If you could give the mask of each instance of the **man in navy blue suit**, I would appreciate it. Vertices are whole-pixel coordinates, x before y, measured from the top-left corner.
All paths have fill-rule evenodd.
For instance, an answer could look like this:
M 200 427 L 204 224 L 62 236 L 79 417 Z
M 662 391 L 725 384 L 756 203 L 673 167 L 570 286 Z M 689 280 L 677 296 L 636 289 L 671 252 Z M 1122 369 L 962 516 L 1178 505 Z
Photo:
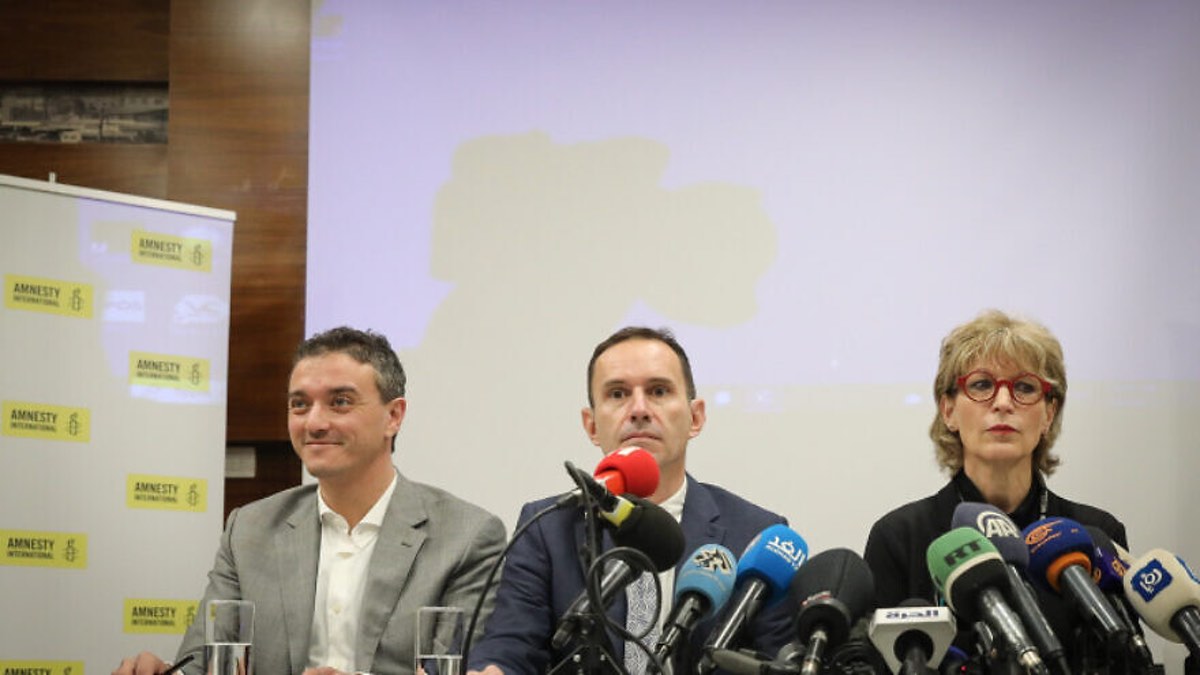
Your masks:
M 739 555 L 761 530 L 786 520 L 714 485 L 699 482 L 686 473 L 686 451 L 689 440 L 699 435 L 706 421 L 705 401 L 697 399 L 691 369 L 686 353 L 669 331 L 627 326 L 596 346 L 588 366 L 588 406 L 582 410 L 582 424 L 592 442 L 606 454 L 630 446 L 642 447 L 654 456 L 660 468 L 660 485 L 650 499 L 680 521 L 685 538 L 684 559 L 703 544 L 719 543 Z M 469 668 L 487 675 L 540 675 L 569 659 L 575 644 L 554 649 L 550 641 L 560 619 L 585 586 L 580 550 L 585 540 L 581 509 L 556 510 L 535 523 L 514 542 L 506 562 L 494 609 L 482 639 L 471 649 Z M 788 601 L 759 615 L 744 635 L 743 644 L 772 655 L 791 638 L 795 605 Z M 676 660 L 676 673 L 692 672 L 715 620 L 710 618 L 697 626 Z M 659 624 L 668 613 L 677 567 L 660 574 L 665 605 L 659 612 Z M 556 500 L 552 497 L 524 505 L 517 529 Z M 608 614 L 618 625 L 624 625 L 627 599 L 619 593 Z M 624 661 L 625 643 L 615 638 L 609 645 L 616 668 Z

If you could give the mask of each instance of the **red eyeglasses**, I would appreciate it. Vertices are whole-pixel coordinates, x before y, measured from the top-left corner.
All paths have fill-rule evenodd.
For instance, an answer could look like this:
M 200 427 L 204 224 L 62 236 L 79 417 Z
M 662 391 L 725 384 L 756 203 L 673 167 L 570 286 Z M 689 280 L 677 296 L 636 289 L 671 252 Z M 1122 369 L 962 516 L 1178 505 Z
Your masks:
M 978 402 L 991 402 L 1001 387 L 1007 387 L 1013 400 L 1024 405 L 1035 404 L 1052 391 L 1052 385 L 1034 373 L 1021 373 L 1010 380 L 998 379 L 991 372 L 979 369 L 957 378 L 957 386 L 970 400 Z

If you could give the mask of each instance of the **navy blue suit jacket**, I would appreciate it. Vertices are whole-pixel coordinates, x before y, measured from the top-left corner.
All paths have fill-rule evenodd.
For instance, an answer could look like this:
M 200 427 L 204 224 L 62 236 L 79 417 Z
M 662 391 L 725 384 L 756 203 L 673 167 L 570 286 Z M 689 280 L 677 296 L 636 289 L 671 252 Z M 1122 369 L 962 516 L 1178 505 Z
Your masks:
M 563 650 L 553 650 L 550 641 L 559 620 L 584 588 L 584 574 L 580 553 L 585 537 L 581 512 L 578 508 L 557 510 L 540 519 L 514 542 L 506 560 L 494 610 L 482 639 L 470 649 L 470 669 L 480 669 L 491 663 L 500 667 L 507 675 L 538 675 L 555 666 L 570 654 L 575 645 L 569 645 Z M 787 520 L 749 502 L 720 487 L 699 483 L 690 476 L 681 522 L 685 540 L 684 555 L 679 564 L 704 543 L 722 544 L 739 557 L 751 540 L 764 529 Z M 760 613 L 741 642 L 773 656 L 781 646 L 793 638 L 795 606 L 790 599 Z M 703 643 L 716 622 L 714 616 L 698 624 L 675 672 L 694 671 Z M 518 530 L 535 514 L 554 503 L 554 496 L 524 505 L 519 519 Z M 624 625 L 626 609 L 624 593 L 619 593 L 608 613 L 618 625 Z M 611 646 L 618 664 L 623 660 L 624 642 L 610 633 Z M 675 589 L 663 589 L 664 597 Z

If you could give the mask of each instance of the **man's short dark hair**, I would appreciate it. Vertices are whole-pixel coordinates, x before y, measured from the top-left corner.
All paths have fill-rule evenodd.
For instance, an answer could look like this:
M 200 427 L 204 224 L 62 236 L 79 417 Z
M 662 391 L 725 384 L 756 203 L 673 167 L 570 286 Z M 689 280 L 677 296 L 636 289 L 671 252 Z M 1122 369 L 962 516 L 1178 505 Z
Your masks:
M 365 331 L 341 326 L 314 335 L 299 345 L 293 358 L 293 368 L 301 359 L 333 353 L 344 353 L 360 363 L 369 365 L 374 369 L 376 384 L 384 403 L 405 396 L 406 377 L 403 367 L 385 336 L 369 330 Z
M 679 359 L 684 378 L 687 397 L 689 401 L 694 400 L 696 396 L 696 391 L 690 362 L 685 351 L 668 328 L 655 329 L 639 326 L 628 326 L 617 331 L 596 346 L 587 367 L 587 391 L 589 407 L 594 407 L 594 399 L 591 387 L 596 362 L 600 355 L 616 344 L 633 339 L 642 339 L 659 341 L 669 346 Z

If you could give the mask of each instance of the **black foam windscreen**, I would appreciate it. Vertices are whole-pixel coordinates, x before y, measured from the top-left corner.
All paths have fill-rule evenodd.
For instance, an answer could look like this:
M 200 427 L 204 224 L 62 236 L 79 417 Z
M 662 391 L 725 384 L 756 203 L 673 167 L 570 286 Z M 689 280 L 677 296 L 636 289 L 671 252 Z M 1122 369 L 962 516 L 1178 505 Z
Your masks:
M 932 639 L 927 632 L 916 630 L 905 634 L 909 640 L 917 643 L 927 658 L 934 653 L 934 644 Z M 908 598 L 900 603 L 899 607 L 909 608 L 910 607 L 927 607 L 932 606 L 930 602 L 922 598 Z M 905 643 L 897 640 L 895 657 L 902 661 L 906 658 L 906 654 L 901 652 L 901 648 Z
M 798 571 L 791 583 L 790 594 L 800 609 L 796 621 L 796 630 L 800 640 L 807 640 L 817 626 L 823 626 L 831 647 L 835 648 L 848 637 L 851 626 L 860 618 L 873 609 L 875 592 L 873 576 L 867 563 L 855 552 L 845 548 L 836 548 L 819 553 L 808 560 Z
M 1001 558 L 997 557 L 980 557 L 973 561 L 968 561 L 948 584 L 945 592 L 955 613 L 967 622 L 974 622 L 981 618 L 979 606 L 976 601 L 981 593 L 987 588 L 1002 589 L 1008 584 L 1004 563 Z
M 1114 543 L 1110 536 L 1105 531 L 1098 527 L 1088 525 L 1084 528 L 1091 537 L 1096 547 L 1101 548 L 1115 549 Z
M 622 497 L 635 503 L 635 510 L 613 534 L 613 540 L 617 545 L 633 548 L 647 555 L 654 565 L 657 571 L 662 572 L 674 566 L 683 556 L 685 541 L 680 524 L 663 508 L 643 498 L 628 494 Z

